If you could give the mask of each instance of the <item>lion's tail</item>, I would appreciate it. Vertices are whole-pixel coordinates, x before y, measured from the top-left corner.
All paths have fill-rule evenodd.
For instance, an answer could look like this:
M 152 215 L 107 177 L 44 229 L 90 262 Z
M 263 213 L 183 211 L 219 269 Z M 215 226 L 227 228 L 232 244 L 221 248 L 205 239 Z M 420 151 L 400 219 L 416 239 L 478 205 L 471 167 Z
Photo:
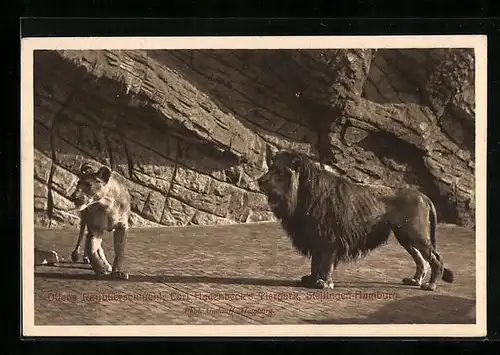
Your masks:
M 428 197 L 427 199 L 427 203 L 429 206 L 430 211 L 429 212 L 430 235 L 432 248 L 436 250 L 436 235 L 437 215 L 436 208 L 432 202 Z
M 429 213 L 430 231 L 430 238 L 432 247 L 432 251 L 439 260 L 441 260 L 440 255 L 436 251 L 436 233 L 437 217 L 437 213 L 435 207 L 433 203 L 430 199 L 427 199 L 430 209 Z M 448 268 L 444 268 L 443 271 L 442 280 L 451 284 L 454 280 L 454 275 L 452 271 Z
M 442 280 L 446 282 L 451 283 L 454 281 L 454 276 L 453 272 L 449 269 L 448 268 L 444 268 L 443 273 Z
M 429 213 L 430 231 L 430 236 L 431 244 L 433 249 L 436 249 L 436 233 L 437 217 L 437 213 L 434 205 L 431 200 L 427 198 L 428 205 L 430 209 Z

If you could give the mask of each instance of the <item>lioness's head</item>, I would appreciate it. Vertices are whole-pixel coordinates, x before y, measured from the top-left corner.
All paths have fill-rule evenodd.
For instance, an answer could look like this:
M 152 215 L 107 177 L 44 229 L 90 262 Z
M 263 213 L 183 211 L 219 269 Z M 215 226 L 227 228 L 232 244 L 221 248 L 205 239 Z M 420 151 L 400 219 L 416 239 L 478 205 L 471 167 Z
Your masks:
M 97 171 L 93 170 L 88 163 L 84 163 L 81 168 L 80 173 L 80 177 L 75 190 L 70 198 L 77 207 L 87 204 L 101 191 L 111 178 L 111 170 L 107 167 L 103 166 Z
M 299 174 L 297 170 L 301 158 L 298 153 L 283 150 L 276 153 L 268 159 L 268 171 L 257 180 L 260 189 L 265 193 L 272 208 L 280 206 L 287 207 L 291 213 L 296 207 L 296 200 L 298 185 Z

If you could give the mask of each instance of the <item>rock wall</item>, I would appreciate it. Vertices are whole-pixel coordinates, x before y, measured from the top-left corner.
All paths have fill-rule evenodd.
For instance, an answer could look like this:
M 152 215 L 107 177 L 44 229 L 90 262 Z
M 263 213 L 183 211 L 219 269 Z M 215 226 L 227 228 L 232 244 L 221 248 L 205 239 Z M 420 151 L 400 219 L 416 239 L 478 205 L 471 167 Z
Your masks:
M 170 226 L 242 223 L 274 219 L 254 180 L 265 171 L 265 155 L 269 146 L 304 151 L 352 180 L 396 186 L 414 186 L 428 194 L 436 204 L 440 221 L 474 227 L 475 64 L 473 49 L 407 49 L 402 50 L 196 50 L 168 51 L 123 50 L 119 51 L 36 51 L 35 56 L 35 226 L 76 226 L 78 218 L 63 211 L 72 205 L 68 199 L 76 183 L 76 175 L 83 161 L 90 161 L 94 166 L 107 165 L 128 185 L 133 199 L 131 226 Z

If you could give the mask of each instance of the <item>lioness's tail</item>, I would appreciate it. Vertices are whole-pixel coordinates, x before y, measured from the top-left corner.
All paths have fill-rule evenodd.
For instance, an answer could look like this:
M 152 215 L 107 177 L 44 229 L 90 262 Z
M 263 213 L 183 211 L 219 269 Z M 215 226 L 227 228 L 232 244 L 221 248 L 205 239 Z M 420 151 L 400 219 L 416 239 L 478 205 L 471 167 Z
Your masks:
M 437 253 L 436 248 L 436 233 L 437 217 L 437 213 L 434 204 L 428 197 L 427 200 L 430 209 L 429 213 L 430 231 L 430 238 L 432 247 L 432 251 L 439 261 L 441 261 L 441 256 Z M 447 268 L 443 268 L 442 280 L 451 284 L 454 280 L 454 275 L 451 270 Z

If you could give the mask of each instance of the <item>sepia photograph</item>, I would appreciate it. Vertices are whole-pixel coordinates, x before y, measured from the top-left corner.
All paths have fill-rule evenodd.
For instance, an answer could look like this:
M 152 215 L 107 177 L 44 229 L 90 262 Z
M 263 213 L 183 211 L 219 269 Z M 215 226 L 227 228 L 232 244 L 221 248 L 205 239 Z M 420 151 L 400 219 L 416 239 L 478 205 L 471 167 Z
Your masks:
M 22 322 L 24 335 L 91 336 L 221 336 L 480 336 L 486 333 L 486 36 L 365 37 L 99 38 L 31 38 L 22 40 L 22 163 Z

